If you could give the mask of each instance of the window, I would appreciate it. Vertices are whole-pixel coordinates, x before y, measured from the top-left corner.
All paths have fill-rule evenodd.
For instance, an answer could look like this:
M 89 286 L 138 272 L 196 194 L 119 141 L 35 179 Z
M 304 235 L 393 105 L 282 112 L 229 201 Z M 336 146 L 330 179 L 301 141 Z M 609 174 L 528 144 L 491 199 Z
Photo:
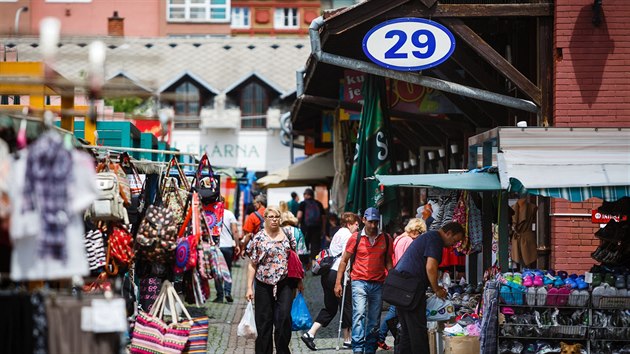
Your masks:
M 287 29 L 298 28 L 298 12 L 297 8 L 277 8 L 275 11 L 274 28 L 279 29 Z
M 241 124 L 242 128 L 266 128 L 266 114 L 268 107 L 268 99 L 266 90 L 263 86 L 255 82 L 251 82 L 244 87 L 241 92 L 241 118 L 242 116 Z
M 229 20 L 229 0 L 168 0 L 167 5 L 167 17 L 169 21 L 198 22 L 224 22 Z
M 231 14 L 231 28 L 243 28 L 245 29 L 250 28 L 250 13 L 249 8 L 239 7 L 233 7 Z
M 175 122 L 177 127 L 191 127 L 196 128 L 199 124 L 200 93 L 198 88 L 190 82 L 185 82 L 175 88 L 176 97 L 175 108 Z

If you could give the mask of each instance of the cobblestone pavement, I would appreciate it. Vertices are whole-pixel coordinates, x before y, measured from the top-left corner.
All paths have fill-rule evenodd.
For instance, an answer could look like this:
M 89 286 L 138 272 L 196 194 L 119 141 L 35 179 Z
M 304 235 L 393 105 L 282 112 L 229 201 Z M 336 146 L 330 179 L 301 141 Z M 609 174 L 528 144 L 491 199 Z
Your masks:
M 234 300 L 233 304 L 208 302 L 207 306 L 209 318 L 209 341 L 208 345 L 209 353 L 241 354 L 249 354 L 254 353 L 254 340 L 237 337 L 237 327 L 246 307 L 246 302 L 244 298 L 246 290 L 246 273 L 245 260 L 241 260 L 232 268 L 233 283 L 232 293 Z M 316 337 L 317 353 L 333 353 L 350 354 L 351 350 L 343 349 L 336 351 L 337 328 L 339 321 L 338 314 L 328 327 L 320 329 Z M 319 277 L 314 277 L 307 271 L 304 294 L 311 314 L 314 318 L 323 305 L 323 295 Z M 314 353 L 298 338 L 303 332 L 293 332 L 293 337 L 290 345 L 292 353 Z M 388 345 L 393 346 L 393 338 L 391 334 L 387 339 Z M 379 349 L 376 353 L 389 354 L 394 351 L 384 351 Z M 212 299 L 216 293 L 212 286 Z

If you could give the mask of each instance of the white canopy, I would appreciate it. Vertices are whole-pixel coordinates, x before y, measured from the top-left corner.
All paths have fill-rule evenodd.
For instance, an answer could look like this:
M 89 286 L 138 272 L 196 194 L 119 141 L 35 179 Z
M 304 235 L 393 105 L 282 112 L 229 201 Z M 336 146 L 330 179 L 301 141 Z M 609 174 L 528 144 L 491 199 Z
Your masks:
M 275 171 L 256 181 L 260 186 L 268 188 L 273 187 L 285 187 L 310 185 L 318 183 L 328 183 L 334 176 L 335 172 L 333 162 L 333 154 L 331 149 L 323 152 L 312 155 L 301 161 L 282 169 Z
M 498 164 L 502 188 L 507 189 L 509 185 L 519 181 L 526 190 L 557 188 L 576 188 L 630 186 L 630 129 L 614 128 L 501 128 L 499 136 L 499 145 Z

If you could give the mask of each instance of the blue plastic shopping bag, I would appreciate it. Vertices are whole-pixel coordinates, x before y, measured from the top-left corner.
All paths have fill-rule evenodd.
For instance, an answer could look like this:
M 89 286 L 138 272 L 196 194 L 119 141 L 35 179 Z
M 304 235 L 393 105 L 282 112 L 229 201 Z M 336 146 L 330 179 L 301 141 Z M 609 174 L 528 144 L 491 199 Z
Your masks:
M 292 304 L 291 314 L 292 322 L 292 331 L 307 330 L 311 328 L 313 321 L 304 298 L 301 292 L 299 292 L 294 300 Z

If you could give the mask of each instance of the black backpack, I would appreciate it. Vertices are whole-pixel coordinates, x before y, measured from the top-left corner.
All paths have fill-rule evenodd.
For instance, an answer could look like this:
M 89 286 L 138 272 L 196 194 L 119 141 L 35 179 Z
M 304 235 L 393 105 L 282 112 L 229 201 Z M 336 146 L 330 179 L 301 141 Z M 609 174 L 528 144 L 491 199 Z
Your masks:
M 305 208 L 304 213 L 304 225 L 308 227 L 314 227 L 321 226 L 321 211 L 319 205 L 317 201 L 310 199 L 304 201 Z

